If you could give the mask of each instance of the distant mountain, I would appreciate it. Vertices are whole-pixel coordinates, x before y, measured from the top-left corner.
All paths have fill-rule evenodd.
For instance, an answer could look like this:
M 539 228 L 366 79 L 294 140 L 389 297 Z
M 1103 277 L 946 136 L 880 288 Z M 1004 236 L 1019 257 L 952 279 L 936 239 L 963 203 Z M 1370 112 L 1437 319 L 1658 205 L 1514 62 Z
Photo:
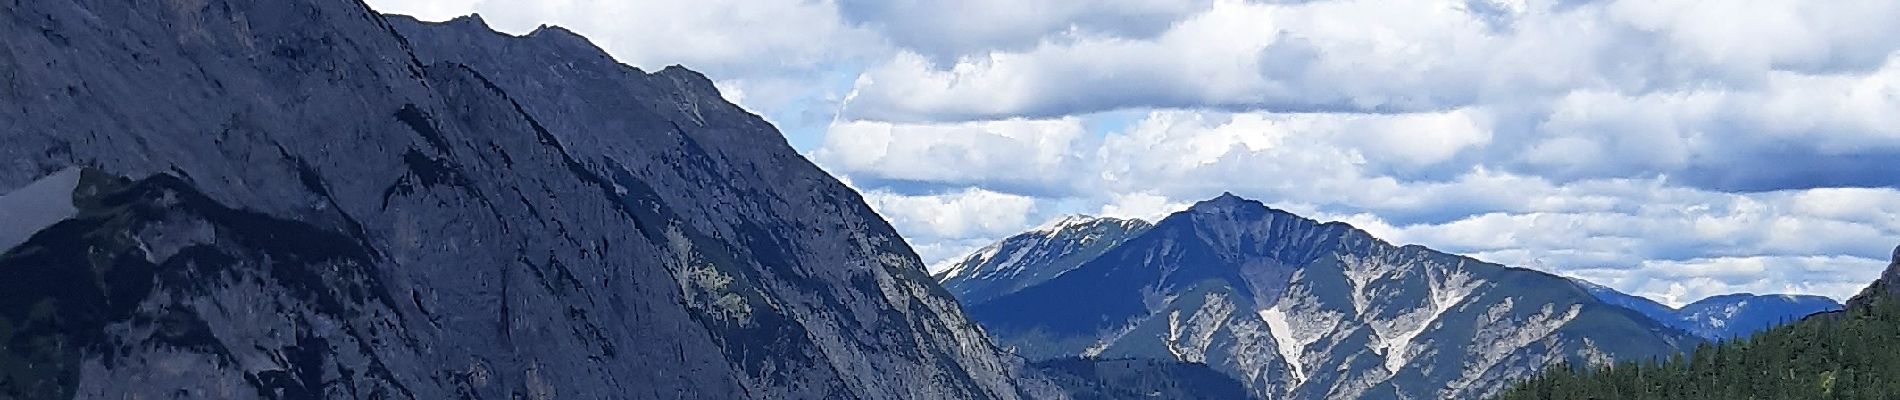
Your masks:
M 1497 398 L 1505 400 L 1660 399 L 1890 399 L 1900 392 L 1900 347 L 1900 291 L 1892 290 L 1893 277 L 1900 277 L 1900 249 L 1896 249 L 1895 258 L 1880 279 L 1850 301 L 1844 310 L 1818 314 L 1735 341 L 1700 346 L 1692 354 L 1672 356 L 1663 362 L 1633 362 L 1612 367 L 1551 369 L 1539 377 L 1514 386 Z
M 1022 360 L 994 345 L 928 275 L 914 252 L 854 191 L 804 158 L 766 121 L 724 100 L 711 79 L 679 66 L 650 72 L 618 63 L 583 37 L 552 26 L 519 37 L 497 33 L 472 16 L 441 24 L 380 15 L 357 0 L 229 0 L 143 1 L 13 1 L 0 6 L 0 143 L 0 330 L 0 399 L 140 398 L 413 399 L 1036 399 L 1064 397 Z
M 1153 227 L 1058 276 L 988 300 L 964 299 L 971 316 L 1004 344 L 1033 359 L 1084 357 L 1173 360 L 1202 363 L 1238 379 L 1261 398 L 1472 398 L 1494 393 L 1511 383 L 1557 363 L 1604 363 L 1667 356 L 1701 340 L 1622 307 L 1605 303 L 1568 279 L 1530 270 L 1506 267 L 1415 246 L 1394 246 L 1343 223 L 1320 223 L 1228 194 L 1202 202 L 1155 223 Z
M 1675 308 L 1660 303 L 1648 298 L 1624 293 L 1611 288 L 1580 279 L 1572 279 L 1579 285 L 1583 287 L 1593 296 L 1606 303 L 1632 310 L 1652 319 L 1680 329 L 1680 319 Z M 1684 328 L 1684 330 L 1693 333 L 1695 332 Z
M 1072 269 L 1150 228 L 1150 223 L 1137 219 L 1100 218 L 1076 215 L 1064 217 L 1026 232 L 1009 237 L 981 249 L 934 276 L 960 300 L 967 303 L 980 303 L 1046 281 Z
M 1790 295 L 1758 295 L 1741 293 L 1711 297 L 1683 306 L 1678 312 L 1685 324 L 1678 326 L 1709 339 L 1730 339 L 1744 336 L 1779 325 L 1797 321 L 1811 314 L 1841 310 L 1844 305 L 1832 299 L 1820 296 Z
M 1643 297 L 1626 294 L 1604 286 L 1578 280 L 1591 293 L 1604 302 L 1628 308 L 1665 324 L 1711 340 L 1722 340 L 1743 337 L 1771 327 L 1795 321 L 1812 314 L 1840 310 L 1844 306 L 1833 299 L 1821 296 L 1797 295 L 1759 295 L 1744 293 L 1714 296 L 1686 305 L 1680 309 L 1672 308 Z

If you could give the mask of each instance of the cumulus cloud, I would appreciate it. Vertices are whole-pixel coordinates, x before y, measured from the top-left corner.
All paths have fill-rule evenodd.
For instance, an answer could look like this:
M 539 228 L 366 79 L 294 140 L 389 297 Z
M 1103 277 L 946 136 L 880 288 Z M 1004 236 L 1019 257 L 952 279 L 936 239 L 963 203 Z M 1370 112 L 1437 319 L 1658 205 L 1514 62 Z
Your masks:
M 1105 35 L 1046 42 L 1020 52 L 995 52 L 943 67 L 903 56 L 867 73 L 849 115 L 878 119 L 949 119 L 1031 115 L 1062 115 L 1128 107 L 1233 106 L 1279 111 L 1327 110 L 1369 112 L 1412 111 L 1459 107 L 1501 100 L 1537 100 L 1583 89 L 1640 93 L 1681 90 L 1716 85 L 1742 88 L 1759 84 L 1770 71 L 1815 76 L 1861 73 L 1879 67 L 1899 44 L 1884 39 L 1900 33 L 1900 27 L 1885 22 L 1900 16 L 1900 5 L 1879 1 L 1812 2 L 1791 0 L 1750 3 L 1614 1 L 1589 2 L 1529 1 L 1508 6 L 1474 1 L 1412 1 L 1347 0 L 1288 4 L 1222 0 L 1145 41 Z
M 939 264 L 948 259 L 961 256 L 986 244 L 992 240 L 1015 233 L 1023 227 L 1042 222 L 1030 218 L 1038 206 L 1035 198 L 972 188 L 954 192 L 935 194 L 909 195 L 874 189 L 863 191 L 864 198 L 870 206 L 884 217 L 910 241 L 913 247 L 927 263 Z
M 1102 36 L 1129 38 L 1146 38 L 1158 34 L 1180 19 L 1206 8 L 1210 2 L 1206 0 L 1106 0 L 1102 1 L 1018 0 L 840 0 L 842 12 L 851 22 L 878 30 L 895 43 L 940 63 L 953 62 L 967 55 L 1001 51 L 1019 50 L 1042 42 L 1067 38 Z
M 1090 140 L 1078 117 L 1050 120 L 1025 120 L 1019 119 L 949 124 L 911 125 L 885 122 L 843 121 L 833 124 L 828 131 L 823 146 L 812 153 L 813 158 L 836 171 L 846 171 L 859 182 L 929 182 L 952 185 L 981 185 L 992 189 L 1021 192 L 1061 193 L 1066 191 L 1067 175 L 1046 171 L 1072 171 L 1082 167 L 1074 150 L 1087 147 L 1084 143 Z
M 1061 116 L 1130 108 L 1254 110 L 1276 113 L 1423 113 L 1472 109 L 1490 116 L 1483 127 L 1501 137 L 1474 160 L 1494 168 L 1567 180 L 1670 174 L 1683 183 L 1710 189 L 1756 191 L 1819 186 L 1892 186 L 1900 183 L 1892 174 L 1863 173 L 1900 154 L 1900 104 L 1898 42 L 1881 39 L 1900 35 L 1900 12 L 1900 4 L 1878 1 L 1733 3 L 1610 1 L 1582 3 L 1545 1 L 1493 2 L 1345 0 L 1283 4 L 1221 0 L 1146 40 L 1103 35 L 1042 43 L 1022 51 L 990 53 L 941 66 L 904 52 L 860 75 L 842 113 L 848 119 L 918 122 Z M 1387 139 L 1376 142 L 1419 151 L 1396 157 L 1433 156 L 1432 149 Z
M 1074 119 L 940 125 L 877 123 L 877 133 L 914 132 L 903 147 L 884 144 L 897 138 L 855 139 L 860 122 L 839 123 L 821 155 L 848 154 L 854 159 L 911 161 L 917 168 L 819 157 L 831 169 L 851 176 L 911 173 L 904 178 L 999 190 L 1034 181 L 1067 188 L 1057 194 L 1022 197 L 1045 210 L 1059 203 L 1100 204 L 1098 214 L 1154 219 L 1227 190 L 1318 219 L 1346 221 L 1394 242 L 1421 244 L 1509 265 L 1527 266 L 1573 275 L 1658 298 L 1741 290 L 1846 296 L 1874 277 L 1891 243 L 1900 239 L 1900 190 L 1881 188 L 1821 188 L 1729 193 L 1683 185 L 1666 176 L 1563 180 L 1474 166 L 1466 155 L 1482 152 L 1492 139 L 1487 113 L 1465 109 L 1444 112 L 1401 114 L 1289 114 L 1200 111 L 1156 111 L 1098 140 L 1082 140 Z M 1025 140 L 987 147 L 963 136 L 1002 135 L 978 128 L 993 124 L 1013 125 L 1020 133 L 1060 139 L 1036 146 Z M 1438 167 L 1458 171 L 1445 178 L 1402 179 L 1399 170 Z M 961 158 L 990 148 L 1010 161 L 946 159 L 929 153 L 944 148 Z M 1850 260 L 1837 269 L 1813 260 Z M 1049 162 L 1036 165 L 1037 155 L 1050 155 Z M 1758 280 L 1736 280 L 1754 273 Z M 1040 220 L 1026 217 L 1023 227 Z M 950 129 L 926 135 L 927 129 Z
M 1192 203 L 1188 201 L 1173 200 L 1168 197 L 1148 192 L 1136 192 L 1134 193 L 1118 193 L 1110 195 L 1107 201 L 1096 214 L 1103 217 L 1140 219 L 1152 222 L 1158 221 L 1170 214 L 1182 211 L 1190 207 Z

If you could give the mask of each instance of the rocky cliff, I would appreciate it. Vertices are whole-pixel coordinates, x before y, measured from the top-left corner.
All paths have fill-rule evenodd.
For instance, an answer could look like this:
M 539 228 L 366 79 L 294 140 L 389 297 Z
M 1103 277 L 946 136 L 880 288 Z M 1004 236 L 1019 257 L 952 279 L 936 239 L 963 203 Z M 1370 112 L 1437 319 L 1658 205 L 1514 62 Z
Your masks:
M 768 123 L 722 100 L 706 77 L 679 67 L 650 72 L 618 64 L 578 35 L 554 27 L 516 38 L 488 31 L 475 17 L 437 25 L 378 15 L 356 1 L 338 0 L 112 2 L 55 0 L 0 3 L 0 134 L 9 145 L 0 147 L 0 189 L 16 212 L 39 215 L 50 198 L 57 213 L 24 226 L 0 256 L 0 284 L 10 290 L 0 306 L 0 398 L 203 397 L 340 398 L 1042 398 L 1062 396 L 984 338 L 947 293 L 930 282 L 913 252 L 853 192 L 797 155 Z

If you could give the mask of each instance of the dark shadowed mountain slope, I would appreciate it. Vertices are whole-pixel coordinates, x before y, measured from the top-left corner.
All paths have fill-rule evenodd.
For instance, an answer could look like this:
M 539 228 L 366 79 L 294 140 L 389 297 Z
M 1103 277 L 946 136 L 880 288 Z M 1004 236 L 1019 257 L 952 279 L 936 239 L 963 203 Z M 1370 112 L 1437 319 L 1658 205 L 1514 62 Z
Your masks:
M 1086 216 L 1067 216 L 1026 232 L 1009 237 L 985 247 L 945 269 L 935 277 L 960 300 L 968 304 L 980 303 L 1051 279 L 1146 231 L 1153 225 L 1137 219 L 1099 218 Z
M 1680 319 L 1675 308 L 1645 297 L 1624 293 L 1615 289 L 1579 279 L 1572 279 L 1595 297 L 1604 302 L 1613 305 L 1626 308 L 1663 323 L 1673 325 Z
M 1035 365 L 1073 395 L 1076 400 L 1131 400 L 1154 399 L 1193 400 L 1239 400 L 1253 398 L 1253 394 L 1237 381 L 1205 365 L 1171 360 L 1137 359 L 1095 359 L 1067 358 L 1039 362 Z
M 1672 308 L 1643 297 L 1622 293 L 1610 288 L 1579 280 L 1577 282 L 1602 301 L 1634 310 L 1657 321 L 1711 340 L 1723 340 L 1743 337 L 1782 324 L 1798 320 L 1811 314 L 1841 310 L 1842 304 L 1832 299 L 1820 296 L 1796 295 L 1759 295 L 1744 293 L 1714 296 L 1686 305 L 1680 309 Z
M 1900 347 L 1900 293 L 1886 290 L 1885 284 L 1900 271 L 1900 249 L 1896 249 L 1895 260 L 1879 280 L 1849 302 L 1845 310 L 1814 315 L 1791 324 L 1771 328 L 1741 340 L 1701 346 L 1688 356 L 1677 355 L 1664 362 L 1639 362 L 1592 368 L 1558 368 L 1504 392 L 1500 399 L 1883 399 L 1894 398 L 1900 391 L 1900 353 L 1893 350 Z
M 1165 359 L 1204 363 L 1242 381 L 1261 398 L 1467 398 L 1487 395 L 1558 362 L 1599 363 L 1664 356 L 1699 340 L 1626 309 L 1603 303 L 1568 279 L 1530 270 L 1505 267 L 1414 246 L 1393 246 L 1342 223 L 1321 223 L 1226 194 L 1170 216 L 1143 233 L 1053 279 L 989 301 L 968 303 L 973 317 L 1006 344 L 1035 359 L 1076 357 Z
M 800 158 L 767 123 L 722 100 L 705 77 L 678 67 L 651 74 L 616 63 L 578 36 L 552 27 L 520 39 L 490 32 L 471 20 L 441 26 L 382 17 L 355 0 L 124 2 L 54 0 L 0 3 L 1 158 L 0 193 L 31 187 L 24 203 L 59 212 L 10 239 L 0 263 L 9 293 L 0 307 L 0 398 L 134 397 L 405 398 L 1059 398 L 963 319 L 950 295 L 929 281 L 915 255 L 853 192 Z

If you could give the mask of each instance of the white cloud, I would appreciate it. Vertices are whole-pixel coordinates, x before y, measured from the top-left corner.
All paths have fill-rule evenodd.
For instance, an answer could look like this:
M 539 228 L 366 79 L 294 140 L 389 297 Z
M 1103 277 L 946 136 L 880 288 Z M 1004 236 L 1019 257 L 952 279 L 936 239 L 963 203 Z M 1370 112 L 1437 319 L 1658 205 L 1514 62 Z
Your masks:
M 1056 38 L 1084 36 L 1104 36 L 1141 38 L 1158 34 L 1180 19 L 1206 8 L 1210 2 L 1206 0 L 1108 0 L 1086 1 L 1056 0 L 840 0 L 844 15 L 855 23 L 877 29 L 898 44 L 938 60 L 953 61 L 962 56 L 1000 50 L 1017 50 Z
M 1900 43 L 1883 39 L 1900 35 L 1900 5 L 1889 1 L 1650 2 L 1646 1 L 1478 3 L 1474 2 L 1345 0 L 1286 4 L 1220 1 L 1147 40 L 1098 35 L 1044 43 L 1019 51 L 990 53 L 941 67 L 913 55 L 900 55 L 862 75 L 843 115 L 856 119 L 917 121 L 1059 116 L 1123 108 L 1251 108 L 1278 111 L 1393 112 L 1476 108 L 1525 122 L 1490 160 L 1572 178 L 1628 176 L 1650 170 L 1721 174 L 1694 169 L 1703 157 L 1723 162 L 1727 142 L 1765 152 L 1786 144 L 1832 155 L 1875 147 L 1895 150 L 1896 120 L 1892 55 Z M 1748 140 L 1721 140 L 1722 134 L 1755 136 Z M 1709 185 L 1725 184 L 1740 177 L 1715 177 Z
M 858 87 L 845 110 L 847 116 L 857 119 L 916 121 L 952 119 L 982 119 L 1020 115 L 1042 117 L 1111 109 L 1102 104 L 1184 106 L 1205 102 L 1245 102 L 1257 89 L 1258 75 L 1245 68 L 1257 52 L 1273 39 L 1275 32 L 1260 10 L 1232 1 L 1219 1 L 1209 10 L 1177 24 L 1157 38 L 1146 40 L 1085 36 L 1059 42 L 1045 42 L 1026 52 L 995 52 L 963 58 L 945 70 L 918 53 L 906 52 L 868 71 L 856 82 Z
M 1065 118 L 1053 120 L 1010 120 L 934 125 L 915 125 L 862 121 L 833 123 L 822 147 L 813 152 L 812 157 L 835 171 L 841 171 L 861 179 L 876 179 L 964 184 L 987 183 L 991 186 L 1022 187 L 1047 187 L 1057 191 L 1068 177 L 1050 171 L 1072 171 L 1079 167 L 1074 150 L 1087 147 L 1088 138 L 1078 118 Z
M 943 194 L 907 195 L 881 190 L 861 190 L 867 203 L 891 223 L 909 242 L 931 271 L 940 270 L 948 262 L 966 255 L 999 238 L 1018 233 L 1025 227 L 1043 222 L 1033 216 L 1038 212 L 1038 202 L 1035 198 L 971 188 Z
M 1107 203 L 1102 205 L 1097 215 L 1105 217 L 1142 219 L 1151 222 L 1156 222 L 1170 214 L 1184 210 L 1191 206 L 1192 202 L 1172 200 L 1167 197 L 1147 192 L 1136 192 L 1134 193 L 1119 193 L 1111 195 Z
M 1030 197 L 1000 193 L 978 189 L 968 189 L 958 192 L 934 195 L 906 195 L 877 190 L 864 191 L 867 203 L 907 234 L 925 238 L 951 238 L 986 237 L 1015 233 L 1020 227 L 1032 225 L 1029 215 L 1035 210 L 1036 200 Z
M 1702 294 L 1714 291 L 1783 289 L 1845 297 L 1879 270 L 1820 270 L 1811 260 L 1838 257 L 1854 260 L 1879 259 L 1900 235 L 1900 189 L 1814 188 L 1751 193 L 1729 193 L 1682 186 L 1664 176 L 1566 181 L 1476 167 L 1443 179 L 1408 180 L 1391 177 L 1386 171 L 1452 161 L 1465 151 L 1486 146 L 1488 121 L 1480 111 L 1458 110 L 1423 114 L 1286 114 L 1157 111 L 1099 140 L 1079 140 L 1075 121 L 1005 121 L 997 124 L 1043 124 L 1058 128 L 1020 129 L 1022 134 L 1058 131 L 1044 147 L 1018 142 L 988 147 L 957 136 L 995 134 L 985 131 L 928 134 L 931 128 L 983 127 L 993 123 L 938 125 L 877 124 L 880 139 L 867 146 L 851 148 L 857 123 L 834 125 L 834 137 L 844 141 L 819 153 L 846 152 L 863 159 L 915 161 L 920 169 L 905 178 L 984 187 L 1005 187 L 1023 180 L 1020 171 L 1035 171 L 1035 179 L 1059 181 L 1068 190 L 1057 196 L 1024 197 L 1024 202 L 1100 204 L 1098 214 L 1154 219 L 1227 190 L 1316 218 L 1346 221 L 1394 242 L 1420 244 L 1503 263 L 1583 276 L 1611 286 L 1653 296 Z M 934 237 L 1002 238 L 1040 220 L 1021 217 L 1022 225 L 960 230 L 963 235 L 943 235 L 942 228 L 899 227 L 904 233 L 928 242 Z M 999 168 L 993 161 L 933 157 L 928 152 L 947 146 L 959 154 L 993 151 L 1016 160 Z M 856 176 L 911 171 L 908 167 L 862 163 L 840 166 L 827 166 Z M 1743 282 L 1733 279 L 1760 269 L 1777 271 L 1768 280 Z M 1031 164 L 1037 155 L 1086 154 L 1039 166 Z M 990 217 L 937 211 L 928 205 L 918 209 L 932 216 Z M 1608 279 L 1602 271 L 1641 271 Z M 1430 132 L 1414 142 L 1402 132 Z M 1682 288 L 1658 287 L 1664 281 L 1682 281 Z M 889 146 L 883 141 L 910 141 L 913 145 Z M 1791 281 L 1812 284 L 1782 288 Z

